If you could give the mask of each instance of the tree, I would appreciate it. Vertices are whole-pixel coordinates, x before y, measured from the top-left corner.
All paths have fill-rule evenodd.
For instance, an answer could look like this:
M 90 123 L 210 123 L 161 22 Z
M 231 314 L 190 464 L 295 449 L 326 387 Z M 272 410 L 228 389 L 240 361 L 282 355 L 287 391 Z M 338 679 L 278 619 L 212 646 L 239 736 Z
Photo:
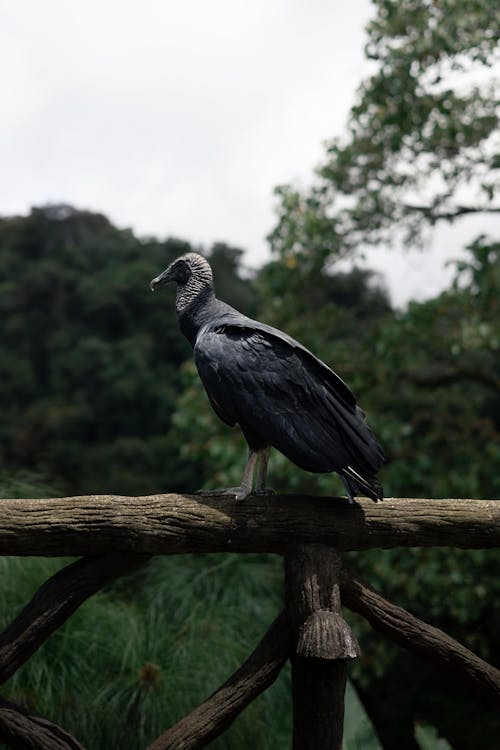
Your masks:
M 499 184 L 499 92 L 492 67 L 499 54 L 499 36 L 495 5 L 487 0 L 423 0 L 374 0 L 377 16 L 369 23 L 366 55 L 374 64 L 374 73 L 362 83 L 349 116 L 347 136 L 333 139 L 327 146 L 324 162 L 318 169 L 314 186 L 303 194 L 288 185 L 278 188 L 278 223 L 270 237 L 273 250 L 279 257 L 323 254 L 325 261 L 361 249 L 363 245 L 402 240 L 411 245 L 423 241 L 425 230 L 440 221 L 452 222 L 472 213 L 499 213 L 500 204 L 494 193 Z
M 470 3 L 463 0 L 413 1 L 375 0 L 376 16 L 369 24 L 366 54 L 375 66 L 372 75 L 362 83 L 349 116 L 347 136 L 330 141 L 311 189 L 301 192 L 290 185 L 278 188 L 278 219 L 270 238 L 274 261 L 266 273 L 267 298 L 287 301 L 270 306 L 271 319 L 283 325 L 285 318 L 307 320 L 310 329 L 335 339 L 335 359 L 327 357 L 362 396 L 365 392 L 381 416 L 380 427 L 392 464 L 385 470 L 390 493 L 421 492 L 432 467 L 434 477 L 445 477 L 443 487 L 434 486 L 434 493 L 454 490 L 474 496 L 494 496 L 499 491 L 495 473 L 487 470 L 497 455 L 491 447 L 499 427 L 498 333 L 499 305 L 499 246 L 497 240 L 481 234 L 466 249 L 466 259 L 459 264 L 452 288 L 424 304 L 411 304 L 408 310 L 380 319 L 378 307 L 373 306 L 372 322 L 342 351 L 338 325 L 330 326 L 314 310 L 314 323 L 304 310 L 310 297 L 314 300 L 340 257 L 354 259 L 368 245 L 390 242 L 413 246 L 424 243 L 429 230 L 440 221 L 455 222 L 469 214 L 500 212 L 494 189 L 499 179 L 499 97 L 492 67 L 499 53 L 499 36 L 494 7 L 486 0 Z M 454 453 L 435 449 L 458 434 Z M 408 471 L 398 476 L 394 459 L 405 457 Z M 464 467 L 470 468 L 464 485 Z M 439 456 L 447 457 L 438 467 Z
M 180 490 L 190 488 L 196 469 L 180 458 L 175 438 L 167 436 L 180 385 L 179 367 L 190 354 L 189 347 L 178 331 L 172 297 L 158 298 L 150 293 L 148 281 L 177 256 L 193 248 L 182 240 L 140 240 L 129 230 L 117 229 L 102 215 L 59 205 L 32 209 L 29 216 L 0 218 L 0 401 L 3 409 L 0 430 L 0 455 L 7 473 L 30 469 L 72 492 L 91 491 L 150 492 L 173 486 Z M 218 244 L 213 250 L 223 292 L 253 299 L 250 283 L 238 277 L 239 251 Z

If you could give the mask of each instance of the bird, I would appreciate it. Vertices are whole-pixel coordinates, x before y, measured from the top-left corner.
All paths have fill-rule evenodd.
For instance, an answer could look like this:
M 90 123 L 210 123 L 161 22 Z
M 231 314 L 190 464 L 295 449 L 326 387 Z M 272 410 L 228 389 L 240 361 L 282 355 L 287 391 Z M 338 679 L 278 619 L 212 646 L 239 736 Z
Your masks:
M 176 284 L 176 313 L 180 329 L 193 348 L 195 364 L 213 410 L 222 421 L 233 427 L 238 424 L 248 444 L 248 456 L 240 486 L 202 491 L 204 495 L 228 495 L 242 501 L 251 494 L 262 495 L 273 491 L 265 485 L 270 452 L 272 446 L 302 469 L 314 473 L 337 472 L 341 477 L 350 503 L 361 494 L 376 502 L 383 499 L 383 489 L 376 474 L 385 460 L 384 453 L 367 423 L 365 415 L 348 386 L 331 368 L 295 339 L 278 329 L 250 318 L 216 297 L 211 266 L 201 254 L 189 252 L 174 260 L 162 273 L 151 280 L 150 287 L 153 291 L 171 282 Z M 253 480 L 257 463 L 258 470 L 255 486 Z

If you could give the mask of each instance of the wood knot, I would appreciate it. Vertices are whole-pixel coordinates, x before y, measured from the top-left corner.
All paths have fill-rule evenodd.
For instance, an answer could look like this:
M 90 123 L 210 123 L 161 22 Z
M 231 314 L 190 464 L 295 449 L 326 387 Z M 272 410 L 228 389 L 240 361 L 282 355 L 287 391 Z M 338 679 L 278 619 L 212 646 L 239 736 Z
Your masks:
M 354 659 L 360 655 L 360 647 L 350 627 L 341 615 L 327 610 L 316 610 L 304 622 L 300 629 L 296 652 L 299 656 L 331 660 L 340 659 Z

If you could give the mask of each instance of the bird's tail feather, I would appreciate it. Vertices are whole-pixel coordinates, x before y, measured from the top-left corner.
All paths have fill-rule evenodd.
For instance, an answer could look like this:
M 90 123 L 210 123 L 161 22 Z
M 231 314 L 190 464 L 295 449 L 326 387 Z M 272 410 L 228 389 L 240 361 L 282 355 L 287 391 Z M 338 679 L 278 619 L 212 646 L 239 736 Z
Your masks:
M 350 466 L 342 468 L 339 473 L 344 481 L 348 490 L 353 498 L 359 495 L 366 496 L 377 502 L 383 500 L 383 488 L 381 484 L 375 476 L 363 477 L 355 470 Z

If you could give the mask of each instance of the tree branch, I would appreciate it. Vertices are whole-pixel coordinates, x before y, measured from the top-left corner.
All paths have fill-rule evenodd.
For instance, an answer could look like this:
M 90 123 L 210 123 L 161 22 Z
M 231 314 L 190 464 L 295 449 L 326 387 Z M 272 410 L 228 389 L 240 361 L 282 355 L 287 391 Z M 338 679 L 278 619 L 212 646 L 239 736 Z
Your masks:
M 53 576 L 40 587 L 32 599 L 9 626 L 0 635 L 0 683 L 6 681 L 47 639 L 57 628 L 61 626 L 82 603 L 105 585 L 119 576 L 129 572 L 144 564 L 150 558 L 136 557 L 126 554 L 108 554 L 98 557 L 84 558 L 67 566 Z
M 83 746 L 71 735 L 57 725 L 42 717 L 30 714 L 26 710 L 0 697 L 0 741 L 4 742 L 7 746 L 16 750 L 84 750 Z
M 284 610 L 273 623 L 256 648 L 242 666 L 215 692 L 205 701 L 164 733 L 149 746 L 148 750 L 197 750 L 204 747 L 228 728 L 242 710 L 262 692 L 274 682 L 289 655 L 291 644 L 291 636 Z
M 470 381 L 476 382 L 485 387 L 490 388 L 495 392 L 500 393 L 500 379 L 493 374 L 473 367 L 463 367 L 459 368 L 436 368 L 429 370 L 406 372 L 404 376 L 416 385 L 420 387 L 441 387 L 455 382 Z
M 292 496 L 251 497 L 241 503 L 226 497 L 205 497 L 169 494 L 144 497 L 126 497 L 107 495 L 35 500 L 3 500 L 0 518 L 0 555 L 36 555 L 49 556 L 106 554 L 111 548 L 117 552 L 143 555 L 200 552 L 272 552 L 285 554 L 299 544 L 324 544 L 342 549 L 360 549 L 420 546 L 453 546 L 463 548 L 487 548 L 500 546 L 500 502 L 462 499 L 435 500 L 390 498 L 379 504 L 362 498 L 352 506 L 343 498 Z
M 446 211 L 437 211 L 434 206 L 424 205 L 402 204 L 403 208 L 409 211 L 421 212 L 433 221 L 443 220 L 452 221 L 461 216 L 469 214 L 486 213 L 500 213 L 500 207 L 496 206 L 457 206 L 453 209 Z
M 405 648 L 435 664 L 438 668 L 462 680 L 474 690 L 500 707 L 500 671 L 482 659 L 439 629 L 424 622 L 400 607 L 390 602 L 357 578 L 349 571 L 344 569 L 341 578 L 341 595 L 343 603 L 349 608 L 365 617 L 373 628 Z

